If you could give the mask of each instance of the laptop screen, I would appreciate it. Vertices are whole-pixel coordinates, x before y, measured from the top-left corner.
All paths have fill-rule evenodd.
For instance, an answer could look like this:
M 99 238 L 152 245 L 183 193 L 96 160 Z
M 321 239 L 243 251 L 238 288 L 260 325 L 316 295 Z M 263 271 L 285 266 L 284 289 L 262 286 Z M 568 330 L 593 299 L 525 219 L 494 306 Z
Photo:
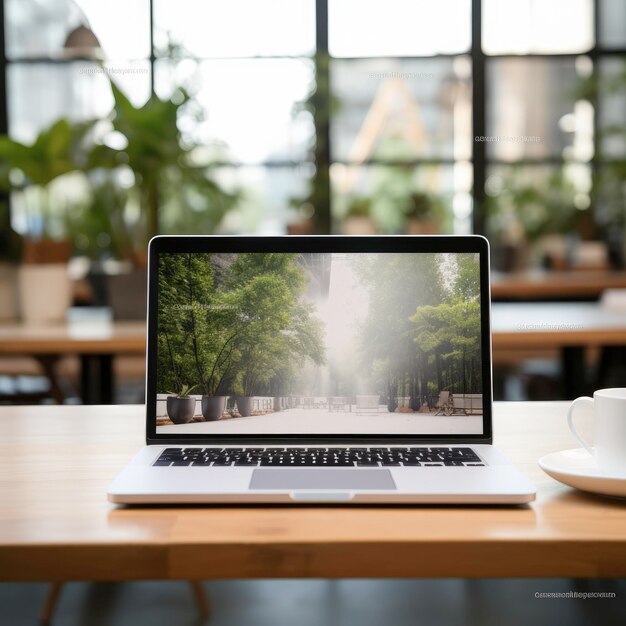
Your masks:
M 430 436 L 457 437 L 484 435 L 483 400 L 490 401 L 490 391 L 485 394 L 483 325 L 481 318 L 481 269 L 479 252 L 265 251 L 195 251 L 161 251 L 154 260 L 156 300 L 156 355 L 152 389 L 156 436 L 180 437 L 337 435 Z

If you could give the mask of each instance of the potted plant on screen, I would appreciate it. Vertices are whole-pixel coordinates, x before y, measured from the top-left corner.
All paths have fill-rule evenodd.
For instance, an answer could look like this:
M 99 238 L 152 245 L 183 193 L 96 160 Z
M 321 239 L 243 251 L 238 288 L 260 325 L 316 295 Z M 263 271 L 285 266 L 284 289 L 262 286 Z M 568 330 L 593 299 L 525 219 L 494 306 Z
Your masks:
M 196 398 L 191 396 L 192 391 L 196 389 L 199 385 L 190 386 L 187 384 L 182 384 L 177 391 L 168 391 L 168 396 L 166 402 L 167 415 L 174 424 L 182 424 L 189 423 L 193 419 L 195 412 Z
M 240 388 L 238 393 L 236 395 L 236 401 L 237 411 L 241 417 L 248 417 L 252 414 L 253 408 L 254 399 L 252 390 Z
M 236 394 L 236 404 L 239 415 L 243 417 L 248 417 L 253 413 L 254 398 L 257 393 L 258 385 L 267 381 L 271 372 L 271 365 L 268 361 L 267 354 L 267 347 L 263 337 L 259 337 L 258 343 L 254 346 L 244 344 L 241 350 L 239 362 L 237 365 L 237 381 L 235 386 Z
M 204 393 L 201 399 L 201 408 L 203 417 L 207 421 L 214 421 L 220 419 L 224 414 L 228 397 L 224 392 L 222 381 L 212 377 L 206 380 L 203 386 Z
M 212 421 L 220 419 L 224 414 L 228 397 L 225 392 L 231 383 L 236 347 L 235 340 L 238 334 L 236 329 L 221 326 L 219 319 L 215 325 L 209 321 L 207 316 L 202 320 L 198 320 L 196 316 L 192 338 L 192 353 L 203 391 L 201 402 L 202 415 L 206 421 Z
M 193 361 L 203 392 L 201 403 L 202 415 L 206 421 L 212 421 L 220 419 L 224 414 L 228 397 L 226 390 L 231 386 L 233 378 L 233 369 L 237 353 L 237 346 L 236 341 L 240 332 L 235 319 L 230 319 L 219 308 L 220 304 L 212 304 L 207 309 L 191 310 L 191 345 L 190 349 Z
M 159 362 L 157 388 L 162 391 L 166 389 L 181 389 L 183 383 L 197 382 L 202 391 L 201 406 L 202 414 L 205 420 L 218 420 L 224 413 L 227 398 L 224 392 L 231 384 L 234 360 L 236 356 L 236 339 L 241 330 L 242 325 L 234 312 L 228 295 L 219 290 L 214 255 L 207 253 L 182 253 L 165 255 L 157 270 L 159 291 L 158 314 L 159 318 L 158 351 Z

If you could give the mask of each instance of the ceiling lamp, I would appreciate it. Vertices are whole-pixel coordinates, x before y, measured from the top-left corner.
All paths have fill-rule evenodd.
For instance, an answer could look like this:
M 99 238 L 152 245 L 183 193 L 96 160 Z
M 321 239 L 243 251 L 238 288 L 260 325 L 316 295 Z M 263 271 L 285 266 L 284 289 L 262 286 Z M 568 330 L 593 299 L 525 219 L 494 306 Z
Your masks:
M 69 31 L 63 47 L 63 54 L 65 58 L 77 59 L 100 60 L 104 60 L 104 54 L 98 39 L 92 30 L 87 26 L 83 24 Z

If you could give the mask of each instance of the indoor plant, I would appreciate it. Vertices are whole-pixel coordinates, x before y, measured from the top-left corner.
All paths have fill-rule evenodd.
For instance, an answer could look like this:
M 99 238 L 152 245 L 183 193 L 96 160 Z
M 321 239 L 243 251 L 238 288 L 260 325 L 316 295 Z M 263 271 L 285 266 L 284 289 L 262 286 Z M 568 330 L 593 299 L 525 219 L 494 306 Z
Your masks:
M 626 179 L 626 161 L 623 157 L 623 146 L 626 141 L 626 128 L 617 117 L 611 121 L 611 115 L 598 115 L 598 105 L 601 111 L 608 105 L 607 109 L 612 109 L 611 102 L 617 104 L 621 101 L 626 90 L 626 56 L 622 55 L 615 57 L 603 67 L 603 71 L 592 72 L 582 79 L 576 91 L 576 98 L 591 102 L 596 110 L 594 167 L 591 168 L 592 186 L 590 193 L 591 204 L 589 213 L 593 216 L 594 235 L 605 241 L 607 250 L 608 260 L 613 268 L 623 270 L 626 265 L 626 187 L 623 183 Z M 615 110 L 619 110 L 619 104 Z
M 39 240 L 27 239 L 24 243 L 24 252 L 18 276 L 18 289 L 21 320 L 27 323 L 59 323 L 64 321 L 67 308 L 72 304 L 73 294 L 72 282 L 68 270 L 68 264 L 71 246 L 69 241 L 56 241 L 46 238 Z
M 369 197 L 354 197 L 350 202 L 348 206 L 348 210 L 344 219 L 343 226 L 343 232 L 348 235 L 371 235 L 377 233 L 377 228 L 370 215 L 372 201 Z
M 442 226 L 441 221 L 443 209 L 441 203 L 437 198 L 422 192 L 415 191 L 410 194 L 407 202 L 406 213 L 406 230 L 407 234 L 436 234 L 440 232 Z
M 31 146 L 5 136 L 0 138 L 0 188 L 14 192 L 13 201 L 17 204 L 21 203 L 26 221 L 22 261 L 19 271 L 19 300 L 22 319 L 27 322 L 62 321 L 72 298 L 72 285 L 67 269 L 71 248 L 66 231 L 66 210 L 71 201 L 66 193 L 68 176 L 84 165 L 85 146 L 93 123 L 74 123 L 61 119 L 40 132 Z
M 161 232 L 164 221 L 169 231 L 213 232 L 217 228 L 224 216 L 235 204 L 239 194 L 226 192 L 214 181 L 209 172 L 209 163 L 203 162 L 198 155 L 202 147 L 200 143 L 182 135 L 177 122 L 190 98 L 185 89 L 176 89 L 170 99 L 159 99 L 154 92 L 143 106 L 135 107 L 115 83 L 111 82 L 114 99 L 110 130 L 126 145 L 112 148 L 106 134 L 99 145 L 95 145 L 88 155 L 88 168 L 102 175 L 100 185 L 108 186 L 112 213 L 109 222 L 109 235 L 117 254 L 130 265 L 132 271 L 108 277 L 109 297 L 117 317 L 141 317 L 145 316 L 146 252 L 149 238 Z M 94 209 L 104 210 L 101 196 L 94 194 Z M 128 308 L 128 293 L 138 294 L 136 306 Z M 125 189 L 119 182 L 120 178 L 132 181 Z M 127 218 L 129 207 L 137 217 L 132 221 Z
M 557 236 L 563 238 L 575 236 L 581 219 L 585 217 L 585 213 L 577 209 L 575 203 L 576 190 L 563 169 L 538 176 L 519 168 L 511 168 L 505 175 L 499 176 L 497 184 L 487 184 L 487 199 L 485 204 L 488 231 L 495 241 L 493 252 L 496 267 L 503 271 L 508 271 L 525 269 L 532 264 L 533 254 L 539 251 L 541 240 L 549 236 Z M 541 262 L 545 259 L 534 259 Z

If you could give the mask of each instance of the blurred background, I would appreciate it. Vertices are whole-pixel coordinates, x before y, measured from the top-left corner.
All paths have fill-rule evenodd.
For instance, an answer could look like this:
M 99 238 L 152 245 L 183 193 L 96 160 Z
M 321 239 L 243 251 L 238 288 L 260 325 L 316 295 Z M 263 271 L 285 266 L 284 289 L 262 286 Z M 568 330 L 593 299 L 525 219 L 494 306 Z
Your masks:
M 146 242 L 156 233 L 336 234 L 481 233 L 491 240 L 495 304 L 603 303 L 608 299 L 623 312 L 626 283 L 626 4 L 621 0 L 440 0 L 433 2 L 330 0 L 0 0 L 0 402 L 142 402 Z M 606 344 L 564 340 L 551 321 L 541 314 L 538 322 L 554 337 L 543 345 L 494 344 L 497 399 L 561 399 L 582 388 L 623 380 L 625 328 Z M 522 331 L 523 310 L 500 309 L 506 319 L 518 320 L 507 331 Z M 567 308 L 551 307 L 557 323 Z

